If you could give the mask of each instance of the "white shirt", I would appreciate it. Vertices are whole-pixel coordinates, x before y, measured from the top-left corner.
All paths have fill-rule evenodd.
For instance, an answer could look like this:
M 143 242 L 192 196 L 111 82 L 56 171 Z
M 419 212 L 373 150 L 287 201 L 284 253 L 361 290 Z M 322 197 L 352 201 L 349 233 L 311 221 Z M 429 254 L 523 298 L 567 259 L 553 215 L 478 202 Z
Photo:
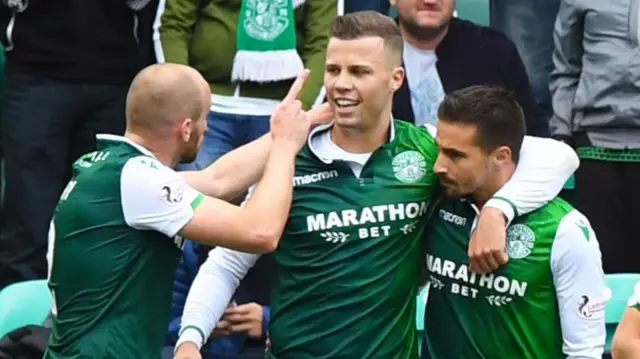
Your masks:
M 516 209 L 521 213 L 528 213 L 544 205 L 559 193 L 565 182 L 578 166 L 579 161 L 575 153 L 569 146 L 554 140 L 526 136 L 520 154 L 520 162 L 511 180 L 496 193 L 495 197 L 508 198 L 509 202 L 496 199 L 489 200 L 484 206 L 497 208 L 503 212 L 510 222 L 514 218 Z M 210 251 L 209 256 L 200 269 L 192 285 L 187 298 L 181 322 L 181 334 L 175 348 L 185 341 L 190 341 L 199 346 L 203 345 L 201 333 L 211 333 L 227 307 L 240 281 L 256 262 L 260 255 L 240 252 L 220 247 Z M 314 129 L 310 136 L 309 147 L 324 162 L 341 153 L 326 141 L 331 141 L 325 126 Z M 435 128 L 429 127 L 430 132 L 435 136 Z M 391 141 L 395 134 L 392 124 Z
M 404 41 L 403 59 L 406 71 L 407 80 L 411 96 L 411 101 L 416 125 L 423 125 L 425 124 L 436 125 L 438 121 L 437 111 L 440 104 L 445 97 L 445 93 L 436 67 L 437 57 L 434 50 L 422 50 L 414 47 L 406 41 Z

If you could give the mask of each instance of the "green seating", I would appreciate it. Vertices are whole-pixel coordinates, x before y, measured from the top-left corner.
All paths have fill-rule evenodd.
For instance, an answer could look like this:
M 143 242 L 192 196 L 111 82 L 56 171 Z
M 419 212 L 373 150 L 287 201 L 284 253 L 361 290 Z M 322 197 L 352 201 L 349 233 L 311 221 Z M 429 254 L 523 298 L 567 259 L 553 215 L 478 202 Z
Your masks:
M 606 352 L 610 352 L 614 334 L 617 327 L 628 305 L 628 301 L 634 291 L 635 286 L 640 284 L 640 274 L 610 274 L 605 276 L 605 283 L 608 290 L 607 301 L 605 307 L 605 318 L 607 334 L 605 349 Z
M 32 280 L 13 284 L 0 291 L 0 339 L 8 333 L 23 326 L 30 325 L 42 325 L 46 319 L 52 307 L 52 297 L 48 287 L 46 280 Z

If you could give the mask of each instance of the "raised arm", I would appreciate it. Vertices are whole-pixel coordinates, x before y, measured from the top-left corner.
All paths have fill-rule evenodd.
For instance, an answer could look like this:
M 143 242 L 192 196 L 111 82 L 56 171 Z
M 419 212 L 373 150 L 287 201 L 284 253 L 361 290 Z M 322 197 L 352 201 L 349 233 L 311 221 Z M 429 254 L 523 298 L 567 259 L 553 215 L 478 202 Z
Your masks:
M 558 305 L 563 343 L 563 351 L 568 359 L 602 359 L 606 338 L 605 315 L 605 286 L 600 251 L 597 238 L 588 221 L 582 214 L 574 210 L 565 216 L 557 229 L 551 252 L 551 267 Z
M 218 199 L 205 196 L 188 185 L 180 175 L 162 165 L 155 159 L 143 156 L 130 160 L 123 168 L 121 182 L 123 197 L 123 211 L 128 224 L 132 227 L 143 230 L 154 230 L 171 237 L 177 234 L 211 246 L 222 246 L 248 252 L 269 252 L 276 248 L 287 220 L 292 197 L 294 165 L 297 153 L 306 141 L 309 128 L 305 114 L 301 109 L 301 102 L 295 99 L 305 78 L 299 78 L 289 94 L 277 108 L 271 118 L 272 141 L 264 173 L 252 196 L 243 207 L 238 207 Z
M 209 257 L 201 267 L 192 285 L 187 297 L 182 319 L 179 338 L 176 344 L 176 358 L 188 358 L 188 353 L 193 351 L 197 352 L 208 339 L 232 298 L 241 280 L 255 263 L 260 255 L 249 254 L 216 247 L 209 253 Z
M 272 142 L 272 136 L 270 132 L 260 138 L 226 154 L 202 171 L 189 171 L 181 173 L 189 185 L 208 196 L 225 200 L 232 200 L 245 191 L 250 186 L 259 181 L 263 174 Z M 329 105 L 325 103 L 307 112 L 307 119 L 310 126 L 327 123 L 334 117 Z
M 584 9 L 580 8 L 577 0 L 562 0 L 556 21 L 553 35 L 554 43 L 553 62 L 554 68 L 550 76 L 549 86 L 551 91 L 553 114 L 549 124 L 552 137 L 566 141 L 570 139 L 572 132 L 572 124 L 574 100 L 579 81 L 582 68 L 583 44 Z

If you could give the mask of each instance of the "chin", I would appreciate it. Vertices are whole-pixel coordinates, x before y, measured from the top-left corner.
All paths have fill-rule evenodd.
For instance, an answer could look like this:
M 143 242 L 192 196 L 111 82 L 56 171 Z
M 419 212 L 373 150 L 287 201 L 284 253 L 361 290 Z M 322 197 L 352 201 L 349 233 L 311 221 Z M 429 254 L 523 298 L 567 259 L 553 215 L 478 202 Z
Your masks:
M 361 127 L 361 119 L 359 116 L 347 117 L 342 117 L 336 116 L 334 120 L 335 125 L 345 128 L 352 128 L 356 129 Z

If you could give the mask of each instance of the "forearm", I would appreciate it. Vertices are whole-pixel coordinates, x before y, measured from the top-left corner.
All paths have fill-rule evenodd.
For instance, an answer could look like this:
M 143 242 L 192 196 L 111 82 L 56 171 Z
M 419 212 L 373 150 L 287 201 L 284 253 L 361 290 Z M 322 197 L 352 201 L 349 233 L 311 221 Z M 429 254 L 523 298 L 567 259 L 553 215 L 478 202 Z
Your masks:
M 258 182 L 264 171 L 269 154 L 271 142 L 271 135 L 268 133 L 260 138 L 224 155 L 204 170 L 200 171 L 181 172 L 188 184 L 197 190 L 208 196 L 226 200 L 232 200 L 244 192 L 252 185 Z
M 264 173 L 258 184 L 252 194 L 250 199 L 246 202 L 243 209 L 247 211 L 248 217 L 254 220 L 256 225 L 266 237 L 272 237 L 279 238 L 287 221 L 292 200 L 293 188 L 293 180 L 295 164 L 295 160 L 297 152 L 292 150 L 289 144 L 282 145 L 274 143 L 270 148 L 269 155 Z M 277 243 L 274 243 L 273 249 L 277 248 Z
M 255 263 L 259 256 L 235 251 L 219 247 L 211 251 L 207 259 L 200 269 L 192 285 L 187 298 L 180 327 L 180 336 L 176 348 L 180 344 L 187 341 L 192 342 L 200 347 L 207 341 L 217 322 L 222 316 L 242 278 Z

